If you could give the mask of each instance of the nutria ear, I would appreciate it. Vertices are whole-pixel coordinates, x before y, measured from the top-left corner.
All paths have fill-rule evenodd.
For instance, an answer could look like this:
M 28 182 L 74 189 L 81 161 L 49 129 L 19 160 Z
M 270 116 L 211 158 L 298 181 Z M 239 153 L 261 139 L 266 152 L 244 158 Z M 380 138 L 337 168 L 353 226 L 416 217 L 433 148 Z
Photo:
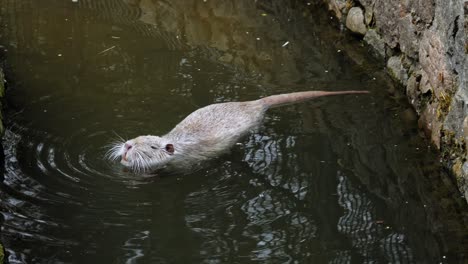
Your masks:
M 174 148 L 173 144 L 168 144 L 165 146 L 165 150 L 170 154 L 173 154 L 174 152 Z

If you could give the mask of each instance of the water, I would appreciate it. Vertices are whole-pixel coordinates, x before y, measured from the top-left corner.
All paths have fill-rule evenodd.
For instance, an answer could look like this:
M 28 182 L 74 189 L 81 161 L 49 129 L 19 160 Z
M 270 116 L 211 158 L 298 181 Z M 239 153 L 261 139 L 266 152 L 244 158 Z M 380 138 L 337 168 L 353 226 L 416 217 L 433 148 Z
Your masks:
M 156 1 L 92 0 L 66 1 L 0 0 L 0 31 L 9 78 L 6 118 L 8 128 L 3 141 L 5 155 L 3 181 L 0 187 L 1 235 L 10 263 L 437 263 L 463 263 L 467 247 L 467 209 L 453 183 L 447 180 L 437 161 L 437 155 L 419 135 L 414 114 L 401 93 L 358 40 L 341 31 L 320 4 L 295 1 Z M 369 89 L 372 95 L 327 98 L 270 111 L 261 130 L 250 135 L 228 154 L 210 162 L 201 170 L 189 173 L 142 178 L 103 158 L 107 144 L 119 135 L 128 138 L 143 134 L 164 134 L 194 109 L 216 102 L 255 99 L 267 95 L 308 89 L 320 90 Z

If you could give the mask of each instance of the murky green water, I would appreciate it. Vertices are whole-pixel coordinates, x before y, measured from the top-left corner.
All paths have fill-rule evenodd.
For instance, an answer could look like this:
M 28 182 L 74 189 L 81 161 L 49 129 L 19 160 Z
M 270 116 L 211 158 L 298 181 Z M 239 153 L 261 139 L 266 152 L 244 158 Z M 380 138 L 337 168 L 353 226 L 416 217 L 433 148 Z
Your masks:
M 444 179 L 434 153 L 418 135 L 417 123 L 409 106 L 379 65 L 371 61 L 361 43 L 339 29 L 319 4 L 296 1 L 207 1 L 88 0 L 68 1 L 0 0 L 0 43 L 4 45 L 9 83 L 6 133 L 3 142 L 5 156 L 4 179 L 0 186 L 1 236 L 11 263 L 404 263 L 463 263 L 467 248 L 466 207 L 452 183 Z M 255 99 L 267 95 L 308 89 L 320 90 L 369 89 L 372 95 L 327 98 L 270 111 L 263 128 L 246 139 L 229 154 L 209 163 L 205 169 L 185 175 L 178 174 L 142 179 L 126 171 L 118 164 L 104 160 L 105 146 L 119 135 L 129 138 L 143 134 L 164 134 L 196 108 L 216 102 Z

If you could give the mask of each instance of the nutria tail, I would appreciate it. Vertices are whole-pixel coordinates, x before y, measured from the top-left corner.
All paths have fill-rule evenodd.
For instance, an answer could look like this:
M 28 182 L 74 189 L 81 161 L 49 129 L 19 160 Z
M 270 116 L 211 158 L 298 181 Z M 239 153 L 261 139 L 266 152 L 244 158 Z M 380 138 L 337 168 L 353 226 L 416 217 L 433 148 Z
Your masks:
M 350 90 L 348 91 L 313 91 L 297 92 L 285 94 L 274 95 L 263 98 L 258 100 L 268 108 L 281 106 L 284 105 L 296 103 L 304 101 L 318 97 L 335 95 L 352 94 L 365 94 L 370 92 L 368 91 L 363 91 Z

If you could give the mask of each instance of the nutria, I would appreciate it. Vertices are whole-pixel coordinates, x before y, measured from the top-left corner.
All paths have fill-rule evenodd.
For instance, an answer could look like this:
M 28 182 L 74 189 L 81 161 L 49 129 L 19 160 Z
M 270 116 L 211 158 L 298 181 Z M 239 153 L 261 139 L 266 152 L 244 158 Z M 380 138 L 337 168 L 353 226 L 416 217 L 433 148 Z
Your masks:
M 260 125 L 266 111 L 270 108 L 299 102 L 318 97 L 334 95 L 368 93 L 368 91 L 308 91 L 285 94 L 275 95 L 252 101 L 242 102 L 230 102 L 213 104 L 199 109 L 189 115 L 164 136 L 140 136 L 125 142 L 114 143 L 108 153 L 108 157 L 112 159 L 120 159 L 122 164 L 138 172 L 152 171 L 169 165 L 176 168 L 188 167 L 201 161 L 212 158 L 227 150 L 250 131 Z

